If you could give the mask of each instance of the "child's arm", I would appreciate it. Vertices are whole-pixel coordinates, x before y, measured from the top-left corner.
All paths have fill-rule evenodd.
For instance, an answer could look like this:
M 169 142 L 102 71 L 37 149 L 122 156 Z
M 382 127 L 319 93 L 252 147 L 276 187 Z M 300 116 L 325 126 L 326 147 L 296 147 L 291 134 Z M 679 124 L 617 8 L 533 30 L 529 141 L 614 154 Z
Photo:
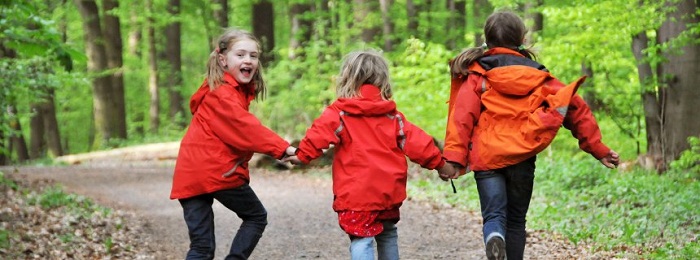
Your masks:
M 436 145 L 432 136 L 429 135 L 421 129 L 407 120 L 403 114 L 399 113 L 402 119 L 404 125 L 403 130 L 404 131 L 406 140 L 403 148 L 404 154 L 412 161 L 428 169 L 442 169 L 446 163 L 439 149 Z
M 612 153 L 617 154 L 605 145 L 602 142 L 602 136 L 598 125 L 590 109 L 583 99 L 578 95 L 574 95 L 571 100 L 563 125 L 565 128 L 569 129 L 574 137 L 579 140 L 579 148 L 600 160 L 610 156 L 606 161 L 610 162 L 614 161 L 612 158 Z
M 211 114 L 207 123 L 214 134 L 224 142 L 234 148 L 246 151 L 250 151 L 267 154 L 278 159 L 282 158 L 290 144 L 282 138 L 276 133 L 265 126 L 251 113 L 244 106 L 239 99 L 233 98 L 229 95 L 217 95 L 210 93 L 208 98 L 203 101 L 212 108 L 206 111 Z
M 331 107 L 327 107 L 324 111 L 313 123 L 311 127 L 307 131 L 304 138 L 300 142 L 299 146 L 296 152 L 296 159 L 301 163 L 307 164 L 312 160 L 317 158 L 323 155 L 323 149 L 329 148 L 331 144 L 337 144 L 340 140 L 338 136 L 335 133 L 340 125 L 340 116 L 339 111 Z
M 445 145 L 443 151 L 444 157 L 449 161 L 461 165 L 460 169 L 467 169 L 469 152 L 468 146 L 471 141 L 472 132 L 481 112 L 481 103 L 479 94 L 476 89 L 468 87 L 471 86 L 481 86 L 476 82 L 481 82 L 482 77 L 477 74 L 470 74 L 467 79 L 462 84 L 457 93 L 456 101 L 452 105 L 448 114 L 445 139 Z

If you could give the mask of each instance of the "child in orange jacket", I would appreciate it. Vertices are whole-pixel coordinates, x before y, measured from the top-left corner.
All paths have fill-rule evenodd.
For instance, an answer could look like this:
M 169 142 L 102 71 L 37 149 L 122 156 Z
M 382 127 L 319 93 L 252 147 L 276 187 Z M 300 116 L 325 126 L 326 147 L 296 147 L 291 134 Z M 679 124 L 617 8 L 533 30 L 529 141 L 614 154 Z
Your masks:
M 209 57 L 207 77 L 191 99 L 190 106 L 193 117 L 190 125 L 182 140 L 175 167 L 170 198 L 179 200 L 189 232 L 190 246 L 186 259 L 213 259 L 215 250 L 214 217 L 212 205 L 214 199 L 236 213 L 243 221 L 232 243 L 227 259 L 247 259 L 257 244 L 267 224 L 267 212 L 253 190 L 248 184 L 250 179 L 248 163 L 254 152 L 267 154 L 278 159 L 294 153 L 294 148 L 286 141 L 262 124 L 249 110 L 251 101 L 265 94 L 265 87 L 259 62 L 260 50 L 258 41 L 252 34 L 239 30 L 227 30 L 216 42 L 216 47 Z
M 579 140 L 580 148 L 589 153 L 607 167 L 614 168 L 619 162 L 619 155 L 602 143 L 600 130 L 589 108 L 580 96 L 574 94 L 582 79 L 566 87 L 549 73 L 544 66 L 534 61 L 534 54 L 522 45 L 528 29 L 520 18 L 512 12 L 496 12 L 488 17 L 484 28 L 485 46 L 467 49 L 450 62 L 453 86 L 446 130 L 444 157 L 463 171 L 473 170 L 479 194 L 483 221 L 483 235 L 488 259 L 523 259 L 525 244 L 525 223 L 533 188 L 536 154 L 546 147 L 562 124 Z
M 357 51 L 347 55 L 342 66 L 337 85 L 337 100 L 327 107 L 322 114 L 307 131 L 300 143 L 296 155 L 284 159 L 296 164 L 307 163 L 323 154 L 321 150 L 335 144 L 334 162 L 332 166 L 334 199 L 333 208 L 338 214 L 339 225 L 349 236 L 351 240 L 350 250 L 352 259 L 374 259 L 374 241 L 376 240 L 379 259 L 399 259 L 396 225 L 400 217 L 399 208 L 406 197 L 407 165 L 406 157 L 428 169 L 437 169 L 442 179 L 446 180 L 456 174 L 455 169 L 443 159 L 440 150 L 434 143 L 432 137 L 406 119 L 402 113 L 397 110 L 395 102 L 390 99 L 392 95 L 387 61 L 376 51 Z

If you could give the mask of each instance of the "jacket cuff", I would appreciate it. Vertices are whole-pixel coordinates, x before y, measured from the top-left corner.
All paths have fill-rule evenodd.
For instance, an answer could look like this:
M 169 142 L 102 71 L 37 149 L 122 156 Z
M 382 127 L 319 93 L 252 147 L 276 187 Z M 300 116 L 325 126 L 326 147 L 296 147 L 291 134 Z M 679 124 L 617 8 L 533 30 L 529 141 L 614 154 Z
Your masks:
M 443 157 L 444 157 L 446 161 L 448 161 L 460 164 L 463 168 L 467 166 L 467 154 L 462 153 L 460 152 L 448 151 L 444 151 L 443 153 Z
M 600 143 L 594 147 L 590 152 L 590 154 L 594 157 L 599 160 L 605 157 L 610 153 L 611 149 L 609 148 L 605 145 L 601 143 Z

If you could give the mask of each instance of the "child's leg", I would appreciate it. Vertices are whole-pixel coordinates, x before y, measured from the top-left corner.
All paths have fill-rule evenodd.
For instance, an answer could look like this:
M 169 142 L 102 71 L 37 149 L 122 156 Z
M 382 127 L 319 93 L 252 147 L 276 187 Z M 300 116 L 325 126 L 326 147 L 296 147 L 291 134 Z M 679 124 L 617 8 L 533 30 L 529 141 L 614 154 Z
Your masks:
M 232 243 L 229 254 L 225 259 L 247 259 L 253 251 L 262 235 L 267 224 L 267 213 L 264 207 L 250 186 L 246 184 L 233 189 L 218 191 L 214 193 L 215 198 L 226 207 L 236 213 L 243 221 Z
M 351 243 L 350 248 L 351 260 L 374 260 L 374 237 L 357 237 L 351 236 Z
M 378 259 L 381 260 L 399 260 L 398 238 L 398 234 L 396 226 L 392 221 L 384 221 L 383 224 L 384 229 L 382 233 L 378 234 L 375 238 L 377 243 Z
M 191 198 L 178 200 L 183 208 L 184 218 L 188 228 L 188 232 L 190 240 L 190 248 L 185 259 L 213 259 L 215 251 L 214 215 L 212 210 L 213 196 L 206 194 Z
M 506 182 L 504 175 L 499 171 L 478 171 L 473 174 L 476 181 L 480 202 L 483 221 L 483 238 L 485 243 L 488 237 L 497 234 L 501 237 L 506 237 L 506 213 L 508 201 L 507 199 Z
M 507 180 L 507 194 L 508 198 L 507 221 L 506 250 L 508 259 L 523 259 L 526 240 L 526 215 L 528 211 L 533 189 L 535 165 L 534 156 L 533 158 L 507 168 L 505 173 Z

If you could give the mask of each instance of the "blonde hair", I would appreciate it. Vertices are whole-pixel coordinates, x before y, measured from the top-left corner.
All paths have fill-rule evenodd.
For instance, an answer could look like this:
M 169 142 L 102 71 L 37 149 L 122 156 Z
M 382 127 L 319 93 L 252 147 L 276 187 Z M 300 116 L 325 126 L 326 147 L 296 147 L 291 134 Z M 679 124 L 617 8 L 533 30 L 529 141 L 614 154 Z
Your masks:
M 498 11 L 491 14 L 487 19 L 484 26 L 485 46 L 469 48 L 450 61 L 451 75 L 456 78 L 460 75 L 467 75 L 468 71 L 468 65 L 482 57 L 487 49 L 498 47 L 507 48 L 518 52 L 529 59 L 535 59 L 536 57 L 533 51 L 523 46 L 523 42 L 528 30 L 525 24 L 519 16 L 512 12 L 508 11 Z
M 258 51 L 261 52 L 260 44 L 256 37 L 252 34 L 246 31 L 234 28 L 230 28 L 225 30 L 223 34 L 214 42 L 214 49 L 210 54 L 207 65 L 207 73 L 206 78 L 211 90 L 214 90 L 224 83 L 223 77 L 224 77 L 225 70 L 220 64 L 218 55 L 223 55 L 225 56 L 232 46 L 238 42 L 245 40 L 251 40 L 256 43 Z M 256 99 L 264 97 L 266 90 L 266 85 L 262 76 L 263 65 L 259 63 L 256 71 L 253 77 L 252 83 L 255 84 L 255 93 Z
M 337 80 L 336 93 L 338 98 L 350 98 L 360 96 L 360 87 L 364 84 L 370 84 L 379 88 L 383 99 L 389 99 L 392 95 L 389 73 L 389 64 L 380 52 L 372 50 L 352 52 L 345 56 L 341 67 L 340 74 Z

